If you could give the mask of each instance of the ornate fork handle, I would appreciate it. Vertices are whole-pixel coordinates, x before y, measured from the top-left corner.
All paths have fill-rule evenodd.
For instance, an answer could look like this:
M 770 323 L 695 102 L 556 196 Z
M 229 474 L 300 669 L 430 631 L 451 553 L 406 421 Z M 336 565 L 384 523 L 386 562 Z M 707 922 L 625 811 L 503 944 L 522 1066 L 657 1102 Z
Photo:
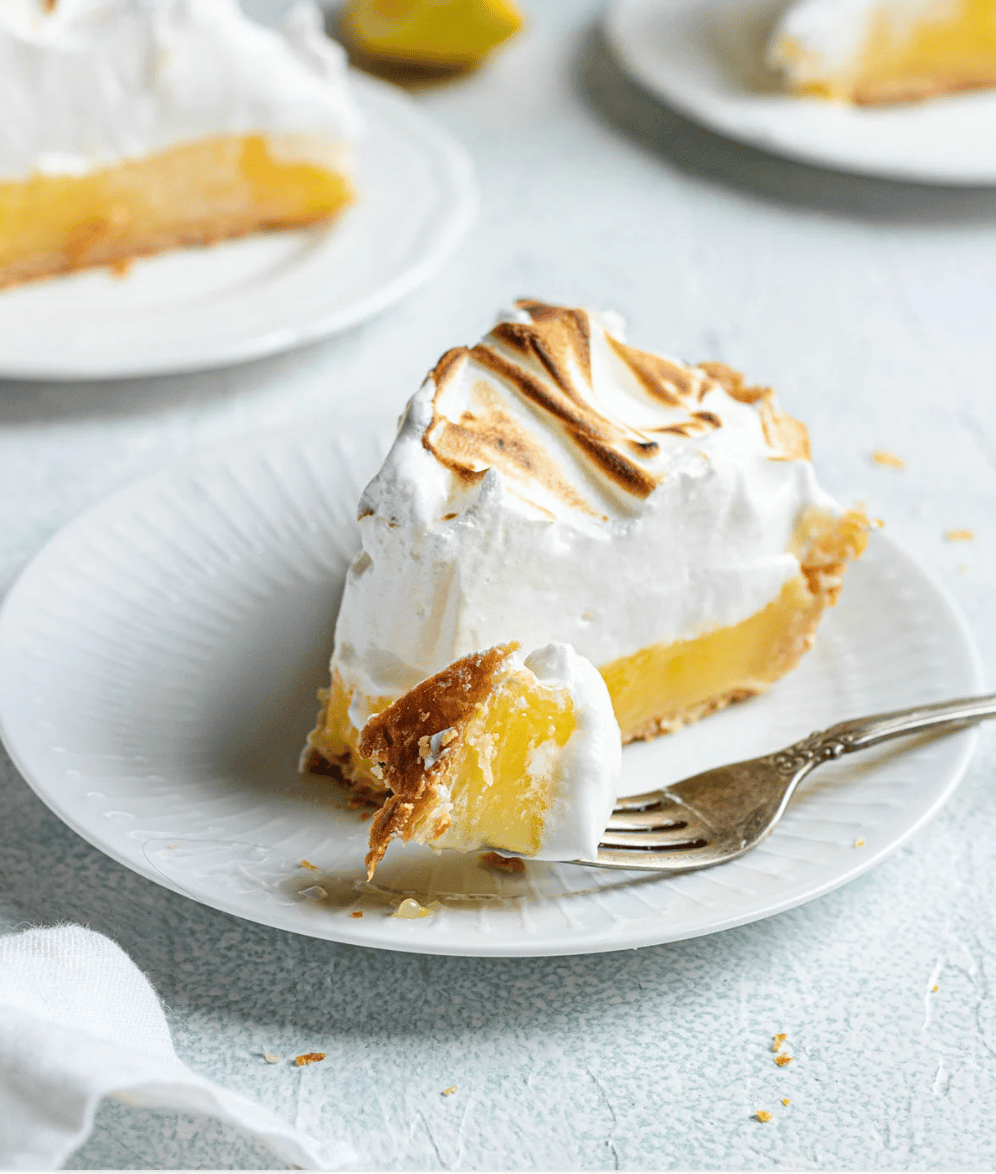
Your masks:
M 888 740 L 932 729 L 959 729 L 996 714 L 996 694 L 912 708 L 839 723 L 825 730 L 816 732 L 788 748 L 770 756 L 769 760 L 781 774 L 788 776 L 803 775 L 819 764 L 852 752 L 865 749 Z

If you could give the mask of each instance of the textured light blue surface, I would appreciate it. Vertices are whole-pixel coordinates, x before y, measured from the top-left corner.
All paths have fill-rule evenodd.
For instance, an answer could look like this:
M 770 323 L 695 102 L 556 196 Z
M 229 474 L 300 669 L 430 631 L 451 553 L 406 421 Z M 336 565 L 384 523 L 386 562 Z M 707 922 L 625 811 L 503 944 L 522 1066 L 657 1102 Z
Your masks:
M 31 793 L 4 758 L 0 772 L 0 929 L 78 920 L 114 937 L 149 975 L 167 1004 L 179 1054 L 198 1070 L 265 1103 L 311 1133 L 347 1137 L 373 1168 L 984 1168 L 996 1165 L 996 1002 L 994 731 L 988 731 L 963 786 L 935 822 L 876 871 L 802 909 L 709 939 L 599 957 L 487 961 L 380 953 L 293 937 L 209 911 L 122 870 L 64 828 Z M 0 582 L 5 584 L 63 522 L 113 488 L 192 449 L 268 428 L 362 410 L 394 414 L 444 348 L 479 336 L 498 305 L 525 294 L 616 308 L 629 317 L 633 341 L 686 356 L 724 359 L 778 388 L 784 404 L 810 424 L 820 479 L 843 500 L 863 500 L 962 603 L 988 664 L 996 653 L 996 421 L 993 367 L 996 193 L 919 189 L 829 174 L 766 157 L 699 131 L 649 101 L 616 70 L 593 31 L 597 3 L 533 0 L 531 30 L 479 75 L 418 98 L 473 149 L 484 195 L 484 216 L 462 254 L 420 294 L 349 336 L 291 355 L 219 373 L 107 385 L 0 385 Z M 268 1167 L 268 1154 L 214 1123 L 106 1107 L 76 1167 Z M 326 1050 L 328 1060 L 304 1069 L 263 1061 L 262 1049 L 289 1056 Z M 875 467 L 868 454 L 885 447 L 907 460 L 903 472 Z M 794 1063 L 778 1069 L 769 1045 L 783 1031 Z M 971 546 L 945 542 L 945 530 L 966 527 L 978 532 Z

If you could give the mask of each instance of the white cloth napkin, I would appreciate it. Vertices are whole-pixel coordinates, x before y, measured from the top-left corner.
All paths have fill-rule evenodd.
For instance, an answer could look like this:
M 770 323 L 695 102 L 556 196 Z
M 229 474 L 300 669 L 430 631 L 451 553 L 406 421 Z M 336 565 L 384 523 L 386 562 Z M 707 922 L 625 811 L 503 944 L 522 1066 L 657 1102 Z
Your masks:
M 283 1161 L 308 1169 L 340 1169 L 355 1162 L 355 1155 L 346 1145 L 331 1150 L 304 1136 L 263 1107 L 193 1072 L 177 1057 L 160 1003 L 151 985 L 126 954 L 108 938 L 76 925 L 0 937 L 0 1169 L 49 1170 L 59 1168 L 90 1133 L 98 1104 L 107 1095 L 136 1106 L 211 1115 L 260 1139 Z

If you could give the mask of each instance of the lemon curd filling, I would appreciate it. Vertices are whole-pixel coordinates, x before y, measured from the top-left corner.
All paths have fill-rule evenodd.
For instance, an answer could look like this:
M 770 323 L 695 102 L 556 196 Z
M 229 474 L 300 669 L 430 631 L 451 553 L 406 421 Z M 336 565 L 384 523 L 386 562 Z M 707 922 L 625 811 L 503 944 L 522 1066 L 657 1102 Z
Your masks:
M 338 776 L 352 785 L 351 789 L 356 798 L 382 801 L 387 788 L 381 776 L 373 770 L 375 764 L 359 752 L 358 745 L 360 732 L 349 718 L 349 709 L 353 699 L 353 692 L 345 688 L 338 672 L 333 670 L 330 688 L 320 690 L 318 696 L 321 706 L 316 727 L 311 733 L 301 761 L 301 769 L 307 773 Z M 394 699 L 389 697 L 366 698 L 368 711 L 372 714 L 380 713 L 390 705 Z
M 697 638 L 645 648 L 601 668 L 625 742 L 666 732 L 731 700 L 740 699 L 765 690 L 799 659 L 808 646 L 806 635 L 822 609 L 822 604 L 813 598 L 803 577 L 790 580 L 775 601 L 739 624 L 717 629 Z
M 350 784 L 352 793 L 359 798 L 375 802 L 381 802 L 390 788 L 373 760 L 363 755 L 359 748 L 360 733 L 348 715 L 354 694 L 344 687 L 341 677 L 334 671 L 330 689 L 320 691 L 319 698 L 322 705 L 316 729 L 312 732 L 302 762 L 302 769 L 307 773 L 337 775 Z M 536 682 L 533 698 L 544 716 L 539 726 L 534 723 L 534 711 L 525 704 L 521 685 L 515 686 L 510 682 L 501 695 L 487 701 L 487 712 L 495 711 L 494 721 L 500 722 L 504 717 L 510 733 L 508 743 L 498 748 L 497 757 L 504 764 L 514 755 L 519 769 L 523 769 L 532 745 L 528 740 L 550 715 L 549 706 L 554 704 L 552 691 Z M 483 771 L 481 754 L 486 752 L 494 730 L 473 728 L 470 735 L 473 745 L 460 753 L 465 755 L 468 769 Z M 386 710 L 393 698 L 364 698 L 369 713 L 376 714 Z M 545 689 L 549 699 L 540 703 Z M 515 851 L 527 852 L 526 848 L 515 847 Z M 569 734 L 558 745 L 564 745 Z
M 417 828 L 413 838 L 465 852 L 482 846 L 532 855 L 540 851 L 546 815 L 555 796 L 557 755 L 566 745 L 577 725 L 574 705 L 568 693 L 539 684 L 531 674 L 519 672 L 506 679 L 470 722 L 451 750 L 452 760 L 447 766 L 450 809 L 448 828 L 436 835 L 431 820 Z
M 82 175 L 36 175 L 24 181 L 0 183 L 0 286 L 93 266 L 112 264 L 178 246 L 206 243 L 259 230 L 303 225 L 329 218 L 352 200 L 351 184 L 343 174 L 315 164 L 277 158 L 264 135 L 218 136 L 173 148 L 153 156 Z
M 823 610 L 837 600 L 847 566 L 864 552 L 871 523 L 860 508 L 835 518 L 817 509 L 801 517 L 792 547 L 800 562 L 800 573 L 786 582 L 774 600 L 739 623 L 710 630 L 694 638 L 646 647 L 598 668 L 607 688 L 624 743 L 668 733 L 729 704 L 766 690 L 795 666 L 812 645 Z M 364 757 L 359 748 L 360 734 L 348 715 L 353 695 L 334 670 L 330 690 L 321 692 L 322 709 L 302 760 L 302 768 L 315 774 L 338 774 L 359 797 L 380 803 L 391 788 L 370 758 Z M 513 690 L 506 701 L 493 700 L 496 721 L 506 721 L 516 700 Z M 393 698 L 363 698 L 368 713 L 377 714 L 387 708 Z M 468 769 L 473 769 L 474 758 L 468 750 Z M 525 752 L 515 760 L 521 768 Z
M 791 550 L 800 559 L 800 574 L 789 580 L 771 603 L 739 623 L 715 629 L 692 639 L 648 647 L 599 668 L 609 691 L 624 743 L 669 732 L 729 704 L 764 691 L 797 665 L 812 644 L 824 608 L 836 602 L 846 565 L 864 552 L 870 523 L 863 510 L 855 509 L 835 518 L 819 510 L 807 511 L 799 520 Z
M 866 42 L 853 67 L 841 75 L 802 81 L 794 86 L 799 92 L 871 105 L 910 101 L 932 96 L 996 84 L 996 4 L 991 0 L 940 0 L 917 19 L 904 19 L 901 13 L 893 13 L 884 5 L 874 15 Z
M 669 732 L 730 702 L 762 692 L 793 667 L 812 643 L 812 633 L 825 603 L 813 595 L 804 576 L 790 580 L 771 604 L 738 624 L 714 630 L 696 638 L 648 647 L 599 668 L 608 690 L 624 743 Z M 320 774 L 322 761 L 337 766 L 358 793 L 373 798 L 384 792 L 384 784 L 370 771 L 374 763 L 358 754 L 358 733 L 347 715 L 352 698 L 336 673 L 331 690 L 322 693 L 325 706 L 311 740 L 310 768 Z M 387 699 L 382 698 L 369 707 L 373 713 L 386 707 Z
M 464 852 L 486 847 L 533 857 L 550 846 L 551 823 L 557 810 L 563 823 L 562 791 L 574 784 L 582 787 L 581 807 L 591 800 L 584 797 L 585 755 L 579 776 L 576 749 L 566 750 L 587 712 L 591 733 L 591 697 L 576 704 L 572 686 L 564 680 L 542 679 L 517 657 L 518 645 L 513 643 L 466 656 L 414 688 L 365 724 L 357 748 L 372 763 L 370 770 L 391 792 L 371 824 L 367 868 L 371 877 L 393 837 Z M 562 645 L 559 656 L 580 659 Z M 609 721 L 608 699 L 598 681 Z M 598 679 L 590 664 L 585 669 L 597 683 Z

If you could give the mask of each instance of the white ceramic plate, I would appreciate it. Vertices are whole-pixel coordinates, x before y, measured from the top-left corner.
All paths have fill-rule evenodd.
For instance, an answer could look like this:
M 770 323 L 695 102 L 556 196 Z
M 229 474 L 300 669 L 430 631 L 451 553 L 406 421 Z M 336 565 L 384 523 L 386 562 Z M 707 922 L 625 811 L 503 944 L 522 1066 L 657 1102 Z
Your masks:
M 352 81 L 366 127 L 358 155 L 358 201 L 330 227 L 261 234 L 207 248 L 179 250 L 137 262 L 124 278 L 102 269 L 0 292 L 0 376 L 39 379 L 73 379 L 145 376 L 220 366 L 277 352 L 347 329 L 385 308 L 432 277 L 448 258 L 476 215 L 477 197 L 469 156 L 449 134 L 436 126 L 402 91 L 354 71 Z
M 960 185 L 996 184 L 996 91 L 980 91 L 922 103 L 877 109 L 785 96 L 764 63 L 764 48 L 777 13 L 785 7 L 785 0 L 614 0 L 605 17 L 608 38 L 621 62 L 646 88 L 688 117 L 720 133 L 774 153 L 833 168 L 901 180 Z
M 113 858 L 155 882 L 243 918 L 317 937 L 407 951 L 476 955 L 546 955 L 610 950 L 688 938 L 752 921 L 812 899 L 863 872 L 908 838 L 942 805 L 965 769 L 976 735 L 968 731 L 909 749 L 854 756 L 816 772 L 770 839 L 741 860 L 678 879 L 531 862 L 524 877 L 494 875 L 468 857 L 393 844 L 371 887 L 361 881 L 368 824 L 346 808 L 336 785 L 296 776 L 296 759 L 316 710 L 314 691 L 326 683 L 334 617 L 346 567 L 358 545 L 354 506 L 362 485 L 379 463 L 385 440 L 357 434 L 339 445 L 332 426 L 268 440 L 182 465 L 117 494 L 63 529 L 25 570 L 0 612 L 0 731 L 11 756 L 35 791 L 70 827 Z M 669 738 L 625 749 L 623 792 L 642 791 L 724 761 L 773 750 L 835 720 L 980 691 L 980 674 L 970 638 L 945 596 L 894 546 L 876 534 L 803 665 L 771 692 Z M 443 906 L 434 916 L 410 922 L 390 916 L 406 893 Z

